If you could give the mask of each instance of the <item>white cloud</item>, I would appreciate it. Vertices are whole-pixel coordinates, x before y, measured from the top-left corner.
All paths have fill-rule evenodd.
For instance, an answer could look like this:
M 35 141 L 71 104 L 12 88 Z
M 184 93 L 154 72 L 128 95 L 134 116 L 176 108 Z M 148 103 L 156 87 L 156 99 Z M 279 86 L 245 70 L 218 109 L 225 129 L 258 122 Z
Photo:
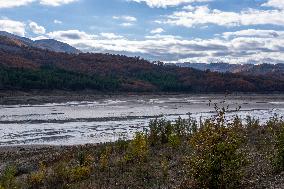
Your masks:
M 117 20 L 121 20 L 127 22 L 136 22 L 137 20 L 137 18 L 132 16 L 113 16 L 113 19 Z
M 79 0 L 40 0 L 40 4 L 50 6 L 60 6 L 65 4 L 69 4 L 77 1 Z
M 24 36 L 25 36 L 25 24 L 22 22 L 6 19 L 2 19 L 4 20 L 0 20 L 0 31 L 4 31 L 15 34 L 15 35 Z
M 130 23 L 127 22 L 119 24 L 122 26 L 127 27 L 133 26 L 133 23 Z
M 252 25 L 264 25 L 268 24 L 284 26 L 284 11 L 280 10 L 264 10 L 250 9 L 244 10 L 240 12 L 226 12 L 215 9 L 211 10 L 206 6 L 198 6 L 193 8 L 195 10 L 190 10 L 184 9 L 180 11 L 177 11 L 172 14 L 167 16 L 164 20 L 159 20 L 155 22 L 159 23 L 168 24 L 187 27 L 193 27 L 197 25 L 204 25 L 213 24 L 217 25 L 230 27 L 235 26 L 239 26 L 243 25 L 247 26 Z
M 229 38 L 236 37 L 247 37 L 264 38 L 275 38 L 284 37 L 284 31 L 266 30 L 248 29 L 246 30 L 242 30 L 234 32 L 227 32 L 223 33 L 223 37 L 227 39 Z
M 29 26 L 33 33 L 38 34 L 45 34 L 46 31 L 44 27 L 43 26 L 39 26 L 38 24 L 34 22 L 30 22 L 29 25 Z
M 52 22 L 54 22 L 54 24 L 62 24 L 62 21 L 56 19 Z
M 161 8 L 165 8 L 169 6 L 176 6 L 186 3 L 204 2 L 208 2 L 212 0 L 127 0 L 129 1 L 133 1 L 138 3 L 142 3 L 142 2 L 146 3 L 149 7 L 154 8 L 154 7 Z
M 115 33 L 100 33 L 101 36 L 108 39 L 122 39 L 123 37 L 124 36 L 113 34 Z
M 149 32 L 152 34 L 159 34 L 164 32 L 166 31 L 162 28 L 157 28 Z
M 188 6 L 185 6 L 182 8 L 183 10 L 192 11 L 196 8 L 195 7 L 191 5 L 186 5 Z
M 34 2 L 37 2 L 43 5 L 52 6 L 60 6 L 66 4 L 72 3 L 79 0 L 0 0 L 0 8 L 12 8 L 16 7 L 25 6 L 30 4 Z
M 15 7 L 24 6 L 36 1 L 37 0 L 0 0 L 0 8 L 11 8 Z
M 178 39 L 182 39 L 182 37 L 180 36 L 170 35 L 166 35 L 157 34 L 153 35 L 149 35 L 144 37 L 147 39 L 153 39 L 153 40 L 157 39 L 162 41 L 167 40 L 171 40 L 169 39 L 173 40 Z
M 119 25 L 126 27 L 129 27 L 134 25 L 134 24 L 137 20 L 137 18 L 132 16 L 122 15 L 124 16 L 113 16 L 112 18 L 116 20 L 122 21 L 123 22 Z
M 30 39 L 34 40 L 33 41 L 46 39 L 50 39 L 46 36 L 40 35 L 42 36 L 38 36 Z
M 85 52 L 103 52 L 120 53 L 130 55 L 141 55 L 152 59 L 170 62 L 184 61 L 197 62 L 204 62 L 208 63 L 213 62 L 220 62 L 220 61 L 232 63 L 260 63 L 264 62 L 273 63 L 284 63 L 284 35 L 281 31 L 263 30 L 259 30 L 255 31 L 251 30 L 246 31 L 246 30 L 239 31 L 229 34 L 223 34 L 231 37 L 227 38 L 222 37 L 209 39 L 186 39 L 179 36 L 157 34 L 152 36 L 147 36 L 143 39 L 139 40 L 130 39 L 111 33 L 102 33 L 99 35 L 91 35 L 81 31 L 73 30 L 67 31 L 57 31 L 47 34 L 51 37 L 70 44 Z M 256 32 L 259 36 L 253 36 L 252 32 Z M 275 31 L 278 35 L 274 35 L 268 36 Z
M 49 38 L 59 39 L 63 41 L 73 41 L 82 40 L 92 40 L 96 38 L 98 36 L 94 35 L 90 35 L 82 31 L 76 30 L 67 30 L 65 31 L 56 31 L 48 33 L 47 36 L 51 37 Z
M 284 1 L 282 0 L 267 0 L 269 1 L 261 5 L 263 6 L 272 7 L 280 9 L 284 9 Z
M 177 61 L 171 61 L 174 62 L 182 62 L 201 63 L 215 63 L 222 62 L 236 64 L 246 64 L 251 63 L 255 64 L 264 63 L 270 63 L 275 64 L 280 63 L 284 63 L 284 58 L 283 53 L 274 52 L 270 53 L 265 52 L 261 53 L 257 53 L 250 55 L 238 57 L 239 56 L 223 56 L 219 57 L 209 56 L 205 56 L 192 58 L 188 58 L 180 59 Z

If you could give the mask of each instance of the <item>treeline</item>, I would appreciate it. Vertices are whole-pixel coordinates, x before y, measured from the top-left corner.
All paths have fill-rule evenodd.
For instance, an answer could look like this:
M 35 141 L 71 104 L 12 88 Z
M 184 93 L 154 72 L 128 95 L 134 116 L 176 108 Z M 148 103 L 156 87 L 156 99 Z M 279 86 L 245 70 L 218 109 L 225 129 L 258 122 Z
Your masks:
M 7 89 L 11 90 L 15 89 L 18 90 L 41 89 L 52 89 L 75 90 L 92 89 L 104 91 L 114 90 L 118 89 L 119 85 L 118 81 L 110 78 L 104 78 L 92 76 L 87 75 L 50 67 L 45 67 L 41 69 L 37 70 L 28 69 L 22 68 L 11 68 L 0 66 L 0 89 Z
M 22 68 L 14 68 L 0 65 L 0 90 L 31 90 L 35 89 L 54 90 L 83 90 L 88 89 L 106 92 L 118 92 L 122 91 L 127 92 L 233 92 L 237 91 L 242 92 L 252 92 L 275 91 L 284 91 L 283 82 L 279 82 L 259 77 L 239 76 L 231 74 L 225 74 L 209 73 L 198 71 L 192 71 L 192 73 L 187 75 L 180 75 L 179 71 L 176 67 L 171 68 L 163 67 L 150 70 L 140 70 L 128 75 L 118 74 L 93 74 L 70 71 L 53 66 L 42 66 L 36 69 Z
M 8 43 L 6 39 L 2 41 L 0 37 L 0 88 L 12 90 L 47 89 L 75 90 L 92 89 L 102 91 L 106 91 L 161 92 L 261 92 L 284 91 L 284 82 L 283 78 L 234 74 L 230 73 L 218 73 L 207 71 L 202 71 L 189 68 L 182 68 L 175 66 L 166 65 L 161 62 L 157 62 L 153 63 L 139 57 L 129 57 L 122 55 L 95 53 L 88 53 L 74 54 L 60 53 L 34 48 L 28 47 L 12 42 Z

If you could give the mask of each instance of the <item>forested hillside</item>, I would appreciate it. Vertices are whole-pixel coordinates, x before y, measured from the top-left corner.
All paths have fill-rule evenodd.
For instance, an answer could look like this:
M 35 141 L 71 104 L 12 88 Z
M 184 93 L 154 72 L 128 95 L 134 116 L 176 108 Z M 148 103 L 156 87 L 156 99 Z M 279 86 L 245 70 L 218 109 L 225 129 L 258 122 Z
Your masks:
M 190 68 L 181 68 L 176 66 L 166 65 L 160 62 L 156 63 L 150 62 L 139 57 L 129 57 L 121 55 L 84 53 L 74 54 L 60 53 L 36 48 L 28 46 L 18 40 L 5 37 L 0 37 L 0 88 L 4 90 L 56 89 L 65 90 L 76 90 L 91 89 L 100 91 L 113 92 L 127 91 L 138 92 L 236 92 L 257 92 L 284 91 L 284 80 L 270 77 L 254 76 L 243 75 L 227 73 L 218 73 L 207 71 L 201 71 Z
M 245 75 L 264 76 L 276 78 L 284 78 L 284 64 L 278 63 L 280 64 L 271 64 L 265 63 L 256 65 L 252 64 L 238 64 L 218 63 L 213 63 L 209 64 L 203 63 L 177 63 L 176 65 L 180 67 L 185 67 L 192 68 L 204 71 L 209 70 L 211 71 L 223 73 L 228 72 L 233 73 L 237 73 Z

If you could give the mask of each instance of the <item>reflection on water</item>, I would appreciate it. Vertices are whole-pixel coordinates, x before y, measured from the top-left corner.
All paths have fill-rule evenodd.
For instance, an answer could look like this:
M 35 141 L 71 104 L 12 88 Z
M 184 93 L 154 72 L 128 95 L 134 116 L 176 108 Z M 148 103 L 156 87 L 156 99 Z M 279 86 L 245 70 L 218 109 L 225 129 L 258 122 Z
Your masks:
M 195 95 L 188 96 L 182 95 L 177 96 L 163 96 L 159 98 L 150 96 L 132 96 L 116 99 L 104 99 L 91 102 L 82 101 L 80 102 L 56 103 L 52 103 L 40 105 L 24 105 L 0 106 L 0 145 L 48 144 L 59 145 L 64 145 L 94 143 L 113 141 L 122 138 L 131 138 L 134 132 L 143 130 L 148 124 L 150 120 L 158 116 L 173 120 L 180 116 L 186 118 L 189 111 L 195 119 L 205 118 L 214 115 L 213 103 L 220 103 L 225 97 L 218 95 L 201 96 Z M 224 106 L 229 105 L 231 111 L 227 114 L 230 116 L 237 114 L 243 118 L 250 115 L 260 119 L 263 122 L 276 113 L 280 116 L 284 116 L 284 95 L 247 95 L 245 96 L 234 96 L 226 97 Z M 237 112 L 233 111 L 241 105 L 241 111 Z

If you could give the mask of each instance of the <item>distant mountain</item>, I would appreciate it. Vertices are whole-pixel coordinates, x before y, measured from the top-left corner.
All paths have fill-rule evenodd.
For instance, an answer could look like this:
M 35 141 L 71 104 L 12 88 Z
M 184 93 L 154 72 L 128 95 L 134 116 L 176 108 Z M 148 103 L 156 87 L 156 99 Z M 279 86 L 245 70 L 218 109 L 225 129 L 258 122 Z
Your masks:
M 106 92 L 199 92 L 270 92 L 277 91 L 284 92 L 284 79 L 272 77 L 213 72 L 207 71 L 202 71 L 191 68 L 182 68 L 172 65 L 166 65 L 160 62 L 155 64 L 139 57 L 128 57 L 123 55 L 119 55 L 96 53 L 82 53 L 78 54 L 60 53 L 53 51 L 48 51 L 41 48 L 37 48 L 36 45 L 29 45 L 29 41 L 10 37 L 0 36 L 0 90 L 55 90 L 78 90 L 89 89 Z
M 218 63 L 213 63 L 209 64 L 203 63 L 177 63 L 176 65 L 180 67 L 188 67 L 204 71 L 209 70 L 215 72 L 226 73 L 226 72 L 243 74 L 248 75 L 253 75 L 257 76 L 259 75 L 264 76 L 279 77 L 279 76 L 284 78 L 284 64 L 268 64 L 266 63 L 257 65 L 249 64 L 238 64 Z
M 72 54 L 76 54 L 81 53 L 81 51 L 65 43 L 52 39 L 48 39 L 36 40 L 34 41 L 28 38 L 18 36 L 4 31 L 0 31 L 0 36 L 3 36 L 9 38 L 13 40 L 17 40 L 18 42 L 22 43 L 27 46 L 34 47 L 42 49 L 50 50 L 50 51 L 67 53 Z
M 34 41 L 28 38 L 18 36 L 4 31 L 0 31 L 0 36 L 2 36 L 7 37 L 11 39 L 18 40 L 27 45 L 32 45 Z
M 282 76 L 284 79 L 284 64 L 258 64 L 260 65 L 255 65 L 250 68 L 251 69 L 243 70 L 241 73 L 249 75 L 267 75 L 277 77 Z
M 238 73 L 249 69 L 254 66 L 252 65 L 240 65 L 236 64 L 220 63 L 209 63 L 211 64 L 203 63 L 178 63 L 175 65 L 182 67 L 188 67 L 193 68 L 204 71 L 207 70 L 213 71 L 215 72 L 219 72 L 226 73 L 224 72 Z
M 58 52 L 62 52 L 74 54 L 77 54 L 81 52 L 77 49 L 65 43 L 60 42 L 56 40 L 50 39 L 44 39 L 40 40 L 37 40 L 33 43 L 36 47 L 49 50 L 52 51 Z

